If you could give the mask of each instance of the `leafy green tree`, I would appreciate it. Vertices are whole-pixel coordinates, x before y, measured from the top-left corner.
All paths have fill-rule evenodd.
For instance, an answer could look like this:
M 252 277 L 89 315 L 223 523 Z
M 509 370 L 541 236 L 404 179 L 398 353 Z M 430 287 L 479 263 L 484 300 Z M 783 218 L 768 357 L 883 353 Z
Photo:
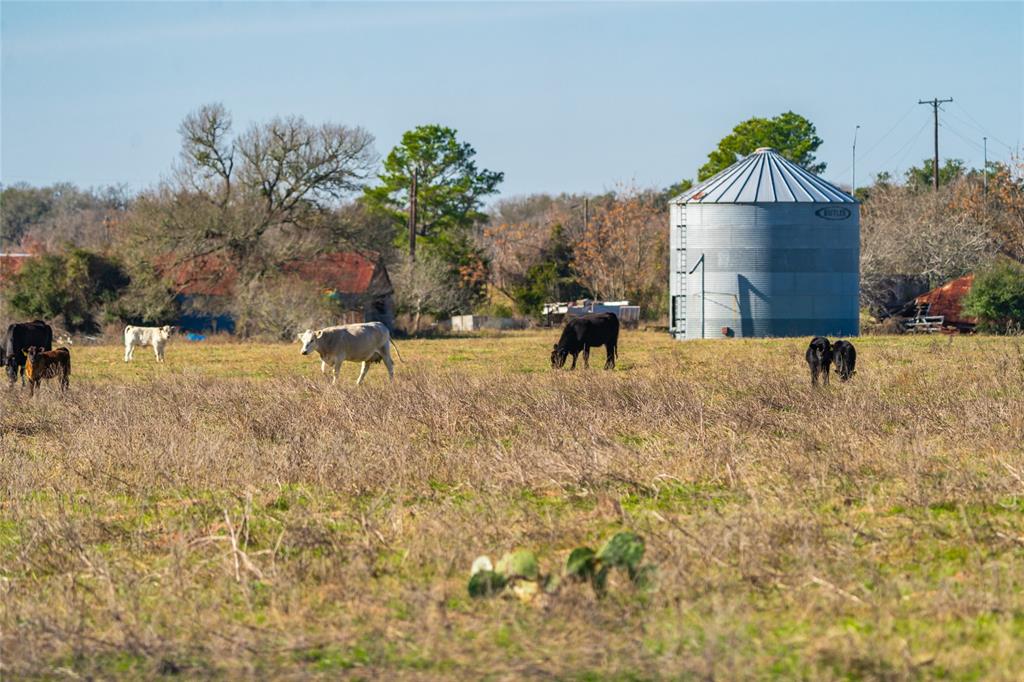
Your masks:
M 400 227 L 406 224 L 412 181 L 415 173 L 417 185 L 416 199 L 417 213 L 416 232 L 427 251 L 448 265 L 450 285 L 460 290 L 462 303 L 458 308 L 468 310 L 483 300 L 487 276 L 487 262 L 483 251 L 473 240 L 472 228 L 487 217 L 481 212 L 484 198 L 497 192 L 497 187 L 504 177 L 503 173 L 478 168 L 474 159 L 476 152 L 470 144 L 458 140 L 454 129 L 434 124 L 418 127 L 404 134 L 401 141 L 385 159 L 379 185 L 365 190 L 364 200 L 369 207 L 390 217 L 396 229 L 396 243 L 404 243 L 405 233 Z
M 692 188 L 694 184 L 691 179 L 684 179 L 670 186 L 662 193 L 663 197 L 666 202 L 687 191 Z
M 822 162 L 816 163 L 814 153 L 823 142 L 816 134 L 815 126 L 807 119 L 791 111 L 769 119 L 755 117 L 738 124 L 731 133 L 721 140 L 717 148 L 708 155 L 708 162 L 701 167 L 698 174 L 699 182 L 707 179 L 733 164 L 739 156 L 746 156 L 760 147 L 771 147 L 789 160 L 816 174 L 823 173 L 827 165 Z
M 145 260 L 136 260 L 130 266 L 127 273 L 130 279 L 130 284 L 120 295 L 115 305 L 111 309 L 111 314 L 128 323 L 155 326 L 174 323 L 181 315 L 181 308 L 175 288 L 160 272 L 157 267 Z
M 67 293 L 64 284 L 64 259 L 60 256 L 48 254 L 28 260 L 13 279 L 10 291 L 10 305 L 13 311 L 25 317 L 51 319 L 61 316 L 67 301 Z
M 97 314 L 112 304 L 129 283 L 129 278 L 118 262 L 82 249 L 73 249 L 63 256 L 50 254 L 29 260 L 13 280 L 9 305 L 14 311 L 28 317 L 50 319 L 61 317 L 67 330 L 92 332 L 98 329 Z
M 933 186 L 934 170 L 934 159 L 925 159 L 920 167 L 911 167 L 905 172 L 906 183 L 912 190 L 931 190 Z M 939 185 L 946 186 L 965 175 L 966 167 L 963 161 L 959 159 L 949 159 L 939 168 Z
M 590 296 L 589 291 L 578 282 L 572 266 L 573 251 L 562 224 L 555 224 L 552 228 L 549 240 L 543 249 L 540 261 L 530 266 L 521 281 L 512 286 L 510 293 L 520 312 L 529 315 L 539 315 L 545 302 L 571 300 Z
M 453 235 L 466 230 L 485 217 L 480 211 L 484 198 L 497 192 L 497 187 L 504 177 L 503 173 L 477 168 L 474 158 L 476 152 L 469 143 L 459 142 L 454 129 L 434 124 L 417 127 L 404 133 L 400 144 L 391 151 L 384 162 L 379 185 L 365 190 L 365 199 L 368 205 L 389 214 L 398 226 L 407 224 L 407 210 L 413 175 L 417 178 L 417 234 L 424 238 L 452 239 Z
M 1008 260 L 1004 260 L 977 274 L 970 292 L 964 300 L 964 312 L 978 318 L 980 330 L 1000 333 L 1008 333 L 1015 330 L 1020 330 L 1024 324 L 1024 266 Z

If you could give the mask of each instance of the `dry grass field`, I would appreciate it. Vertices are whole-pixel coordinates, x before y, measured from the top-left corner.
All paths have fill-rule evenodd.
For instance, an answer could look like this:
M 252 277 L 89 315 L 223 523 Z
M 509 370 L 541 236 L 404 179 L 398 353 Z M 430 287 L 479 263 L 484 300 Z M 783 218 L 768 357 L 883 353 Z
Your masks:
M 552 372 L 547 357 L 557 331 L 401 342 L 394 385 L 380 365 L 356 388 L 357 365 L 346 365 L 343 383 L 333 388 L 293 345 L 195 344 L 174 340 L 161 367 L 141 348 L 127 367 L 117 346 L 74 347 L 71 390 L 65 397 L 48 385 L 31 402 L 21 388 L 0 392 L 0 679 L 221 678 L 508 679 L 537 676 L 572 679 L 1019 679 L 1024 668 L 1024 343 L 1021 339 L 868 337 L 858 341 L 859 371 L 853 382 L 812 391 L 802 356 L 807 340 L 674 342 L 659 333 L 625 332 L 617 371 L 602 372 L 603 349 L 590 371 Z M 523 547 L 536 551 L 545 572 L 559 572 L 573 546 L 598 544 L 624 528 L 644 536 L 655 578 L 646 588 L 614 582 L 602 599 L 581 583 L 531 601 L 468 598 L 466 584 L 472 559 Z

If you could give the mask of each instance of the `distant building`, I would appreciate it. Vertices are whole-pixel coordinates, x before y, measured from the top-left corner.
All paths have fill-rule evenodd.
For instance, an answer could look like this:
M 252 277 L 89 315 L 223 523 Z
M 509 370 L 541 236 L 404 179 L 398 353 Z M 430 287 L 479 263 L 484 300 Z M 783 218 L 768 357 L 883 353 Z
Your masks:
M 599 313 L 608 312 L 616 314 L 622 327 L 635 328 L 639 325 L 640 307 L 631 305 L 628 300 L 618 301 L 597 301 L 589 299 L 582 299 L 577 301 L 544 303 L 542 310 L 542 316 L 547 326 L 561 323 L 566 320 L 592 313 Z
M 973 332 L 978 319 L 964 314 L 962 310 L 963 299 L 971 292 L 975 275 L 972 273 L 952 280 L 917 297 L 904 308 L 902 315 L 906 318 L 903 323 L 907 331 L 926 331 Z
M 6 253 L 0 253 L 0 286 L 6 285 L 14 276 L 18 274 L 25 263 L 34 256 L 34 254 L 17 252 L 10 252 Z
M 343 312 L 337 323 L 379 321 L 391 328 L 394 323 L 394 290 L 382 259 L 377 253 L 336 252 L 302 260 L 298 259 L 286 262 L 280 267 L 283 273 L 300 281 L 316 283 L 321 289 L 322 293 L 338 303 Z M 234 319 L 226 312 L 228 300 L 235 294 L 238 278 L 237 270 L 220 256 L 205 256 L 164 269 L 178 289 L 179 300 L 185 312 L 177 322 L 182 329 L 190 331 L 235 331 Z

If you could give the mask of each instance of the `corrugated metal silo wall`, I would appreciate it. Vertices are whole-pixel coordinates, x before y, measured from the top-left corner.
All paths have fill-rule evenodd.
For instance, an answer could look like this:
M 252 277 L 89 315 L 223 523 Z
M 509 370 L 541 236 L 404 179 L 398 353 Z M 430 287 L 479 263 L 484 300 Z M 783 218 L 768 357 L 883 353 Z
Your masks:
M 694 269 L 703 254 L 705 262 L 703 303 L 706 317 L 701 325 L 701 267 L 685 278 L 685 339 L 703 338 L 718 338 L 722 338 L 727 327 L 735 337 L 853 336 L 859 333 L 859 213 L 857 204 L 776 203 L 772 204 L 710 204 L 690 203 L 685 206 L 685 236 L 676 237 L 685 243 L 685 273 Z

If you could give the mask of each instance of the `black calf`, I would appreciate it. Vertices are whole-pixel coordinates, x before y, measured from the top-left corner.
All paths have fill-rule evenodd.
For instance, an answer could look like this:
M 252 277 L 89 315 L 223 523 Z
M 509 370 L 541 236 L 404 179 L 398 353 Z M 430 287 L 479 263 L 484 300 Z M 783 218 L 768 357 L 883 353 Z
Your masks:
M 832 352 L 831 345 L 828 339 L 824 337 L 815 337 L 810 343 L 805 355 L 805 357 L 810 369 L 811 375 L 812 386 L 817 386 L 819 375 L 823 374 L 824 382 L 825 386 L 829 384 L 829 379 L 830 365 L 832 361 Z
M 843 340 L 839 340 L 834 343 L 832 347 L 833 360 L 836 368 L 836 372 L 842 381 L 847 381 L 855 374 L 856 354 L 856 350 L 851 342 Z

